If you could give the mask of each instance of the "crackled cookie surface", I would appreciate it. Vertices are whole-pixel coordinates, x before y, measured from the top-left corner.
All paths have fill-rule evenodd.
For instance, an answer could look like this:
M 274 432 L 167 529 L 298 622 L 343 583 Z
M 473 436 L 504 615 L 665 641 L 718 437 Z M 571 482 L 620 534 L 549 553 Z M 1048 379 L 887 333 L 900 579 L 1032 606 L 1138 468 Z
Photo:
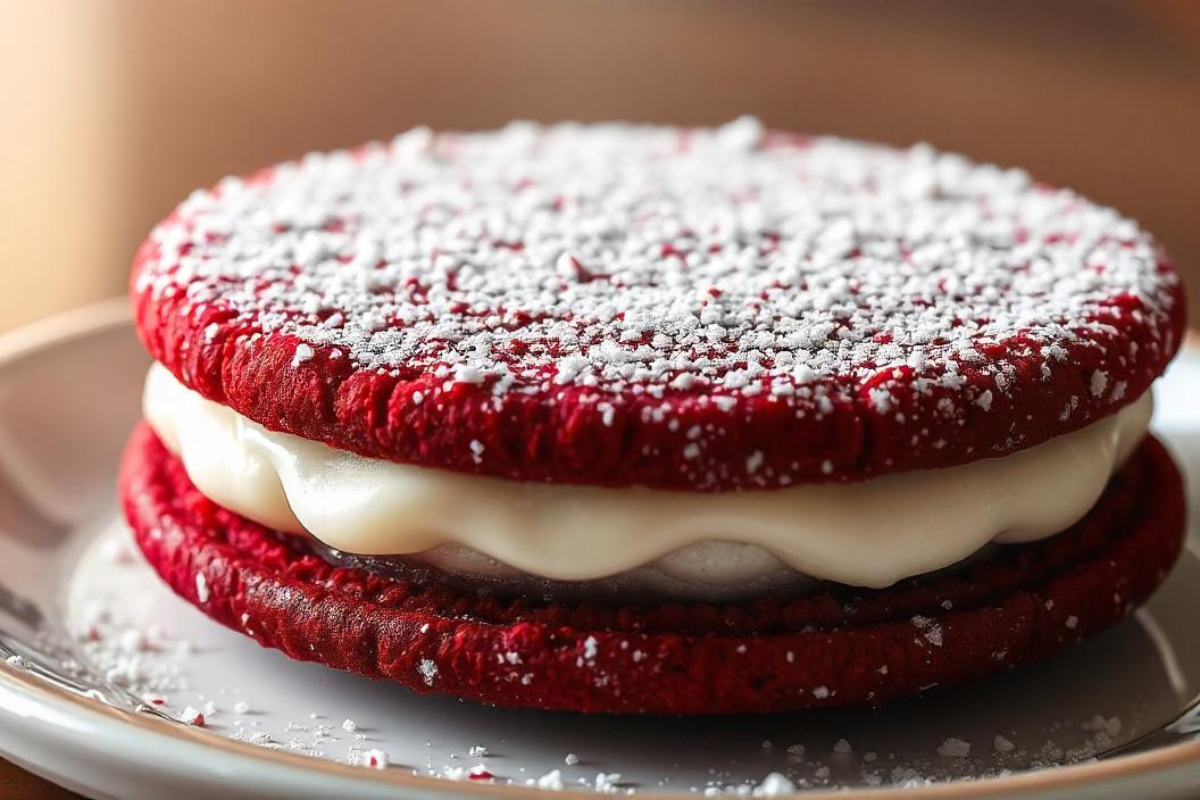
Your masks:
M 1071 192 L 1037 185 L 1026 175 L 920 147 L 903 151 L 842 140 L 773 134 L 747 118 L 718 129 L 516 124 L 497 132 L 437 135 L 418 129 L 387 144 L 306 158 L 194 194 L 155 230 L 139 254 L 132 283 L 140 330 L 153 355 L 189 387 L 267 426 L 372 457 L 518 480 L 713 491 L 864 478 L 882 472 L 946 466 L 1017 451 L 1093 421 L 1138 398 L 1179 346 L 1184 307 L 1177 277 L 1138 225 Z

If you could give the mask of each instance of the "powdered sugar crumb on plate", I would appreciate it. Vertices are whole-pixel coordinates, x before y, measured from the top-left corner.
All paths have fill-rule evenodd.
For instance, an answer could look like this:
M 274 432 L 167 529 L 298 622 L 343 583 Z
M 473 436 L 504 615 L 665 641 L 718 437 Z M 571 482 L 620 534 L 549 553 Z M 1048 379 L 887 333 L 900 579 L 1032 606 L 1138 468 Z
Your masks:
M 970 743 L 957 738 L 952 737 L 944 740 L 937 750 L 939 756 L 954 758 L 965 758 L 970 755 L 971 749 Z

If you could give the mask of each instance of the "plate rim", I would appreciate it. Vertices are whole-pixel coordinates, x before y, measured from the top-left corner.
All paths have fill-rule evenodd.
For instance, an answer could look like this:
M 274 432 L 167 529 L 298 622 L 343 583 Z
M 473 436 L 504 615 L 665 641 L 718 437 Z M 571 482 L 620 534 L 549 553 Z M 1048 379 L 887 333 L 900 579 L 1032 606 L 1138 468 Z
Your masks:
M 150 766 L 126 746 L 129 735 L 152 747 L 183 746 L 187 759 L 174 759 L 188 765 L 174 774 L 184 778 L 213 773 L 218 760 L 225 762 L 220 772 L 232 781 L 258 774 L 292 787 L 313 773 L 370 791 L 409 789 L 433 796 L 508 797 L 518 800 L 546 800 L 546 791 L 521 784 L 489 784 L 453 781 L 431 776 L 371 770 L 334 761 L 269 749 L 129 711 L 54 686 L 13 665 L 0 661 L 0 725 L 12 732 L 17 724 L 37 722 L 51 738 L 63 725 L 54 712 L 65 713 L 91 732 L 88 744 L 92 751 L 123 763 Z M 809 790 L 798 796 L 817 800 L 897 800 L 918 796 L 938 800 L 977 800 L 1000 797 L 1036 797 L 1091 787 L 1105 793 L 1160 778 L 1166 788 L 1200 783 L 1200 739 L 1112 759 L 1054 767 L 980 781 L 952 781 L 925 786 L 918 792 L 897 787 Z M 64 312 L 0 335 L 0 371 L 40 351 L 116 327 L 132 327 L 132 316 L 126 299 L 117 298 Z M 64 773 L 50 762 L 18 757 L 15 762 L 53 778 Z M 589 800 L 595 792 L 572 787 L 552 795 L 567 800 Z M 690 800 L 697 795 L 684 792 L 654 794 L 663 800 Z M 1190 330 L 1183 347 L 1200 349 L 1200 334 Z

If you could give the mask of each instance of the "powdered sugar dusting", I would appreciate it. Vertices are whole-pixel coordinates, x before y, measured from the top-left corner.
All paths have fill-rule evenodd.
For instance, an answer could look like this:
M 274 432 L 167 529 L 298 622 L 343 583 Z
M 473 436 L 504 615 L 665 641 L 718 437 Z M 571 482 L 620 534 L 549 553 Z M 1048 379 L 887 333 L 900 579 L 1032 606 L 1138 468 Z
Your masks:
M 433 685 L 438 673 L 438 667 L 434 662 L 428 659 L 422 659 L 418 666 L 418 670 L 422 676 L 422 678 L 427 685 Z
M 197 599 L 199 603 L 206 603 L 209 599 L 210 593 L 205 574 L 197 572 L 195 576 L 195 583 Z
M 424 402 L 463 384 L 483 387 L 501 407 L 514 395 L 557 398 L 564 389 L 608 427 L 633 414 L 640 425 L 666 425 L 681 404 L 712 404 L 731 412 L 759 397 L 819 418 L 836 403 L 857 402 L 854 385 L 870 384 L 867 403 L 878 415 L 892 415 L 908 393 L 950 392 L 944 416 L 992 412 L 1015 379 L 1014 366 L 985 356 L 1001 344 L 1043 361 L 1043 380 L 1067 354 L 1064 345 L 1089 346 L 1114 330 L 1115 298 L 1133 298 L 1151 331 L 1165 325 L 1177 277 L 1159 268 L 1154 243 L 1133 222 L 1066 191 L 1038 187 L 1024 172 L 983 165 L 921 145 L 904 151 L 831 138 L 810 139 L 765 133 L 757 121 L 744 119 L 713 131 L 619 125 L 511 125 L 497 132 L 469 134 L 407 134 L 388 144 L 312 156 L 275 168 L 269 180 L 226 179 L 215 190 L 197 192 L 151 236 L 156 250 L 144 264 L 137 290 L 159 296 L 186 293 L 188 312 L 211 311 L 242 337 L 286 335 L 300 340 L 292 366 L 338 354 L 360 370 L 383 371 L 417 383 Z M 731 469 L 737 478 L 716 474 L 697 448 L 681 467 L 699 488 L 730 480 L 746 485 L 779 485 L 789 470 L 777 463 L 764 469 L 750 449 Z M 1109 388 L 1107 373 L 1095 371 L 1088 388 L 1099 398 Z

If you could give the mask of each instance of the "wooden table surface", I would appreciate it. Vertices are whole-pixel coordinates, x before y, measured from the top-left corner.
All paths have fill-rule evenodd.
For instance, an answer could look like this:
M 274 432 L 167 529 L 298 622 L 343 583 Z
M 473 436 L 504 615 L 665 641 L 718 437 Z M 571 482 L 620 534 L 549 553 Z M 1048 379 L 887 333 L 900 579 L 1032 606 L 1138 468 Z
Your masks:
M 25 771 L 9 762 L 0 760 L 0 800 L 78 800 L 78 795 Z

